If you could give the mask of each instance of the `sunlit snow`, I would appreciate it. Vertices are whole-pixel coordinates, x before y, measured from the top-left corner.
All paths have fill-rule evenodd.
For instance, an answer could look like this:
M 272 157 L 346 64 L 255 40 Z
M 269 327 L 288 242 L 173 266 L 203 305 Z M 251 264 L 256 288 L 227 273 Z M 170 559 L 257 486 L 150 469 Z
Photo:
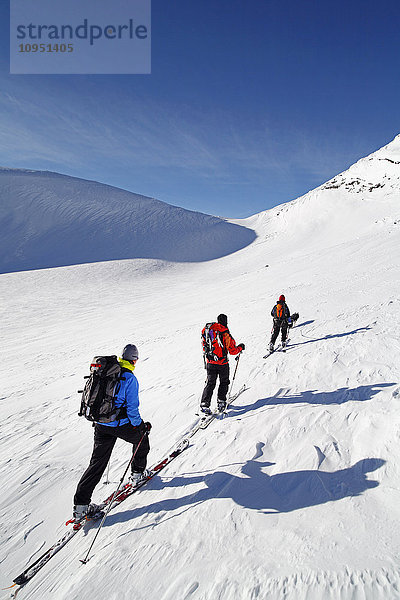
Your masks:
M 226 415 L 192 437 L 190 447 L 146 487 L 109 514 L 86 566 L 79 562 L 91 542 L 96 527 L 81 532 L 20 591 L 19 598 L 158 600 L 305 600 L 400 599 L 400 474 L 399 470 L 400 438 L 399 330 L 400 296 L 400 135 L 392 143 L 298 200 L 234 223 L 257 233 L 253 243 L 217 260 L 186 262 L 141 258 L 1 274 L 2 371 L 1 468 L 1 587 L 6 587 L 33 560 L 66 531 L 64 523 L 70 517 L 75 486 L 90 457 L 92 442 L 91 424 L 78 417 L 79 390 L 93 355 L 118 353 L 128 341 L 137 344 L 141 355 L 135 371 L 139 380 L 142 417 L 152 422 L 150 461 L 152 465 L 188 433 L 195 420 L 205 376 L 200 345 L 201 327 L 222 312 L 227 313 L 232 336 L 246 344 L 233 388 L 249 385 Z M 298 324 L 291 332 L 288 350 L 263 360 L 271 328 L 270 308 L 283 292 L 292 311 L 300 312 Z M 92 500 L 101 502 L 117 484 L 129 457 L 129 445 L 119 441 L 110 462 L 110 484 L 99 483 Z M 27 228 L 23 213 L 18 214 L 23 228 Z M 114 227 L 111 212 L 105 221 Z

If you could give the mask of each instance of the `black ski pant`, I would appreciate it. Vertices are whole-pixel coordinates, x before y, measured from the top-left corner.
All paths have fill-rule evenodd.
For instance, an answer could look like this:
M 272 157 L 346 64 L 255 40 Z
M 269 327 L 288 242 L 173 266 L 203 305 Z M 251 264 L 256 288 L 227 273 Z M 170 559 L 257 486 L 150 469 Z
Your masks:
M 207 376 L 205 388 L 204 388 L 201 400 L 201 404 L 209 407 L 210 405 L 213 392 L 216 385 L 217 378 L 219 377 L 218 397 L 218 401 L 225 402 L 230 382 L 229 377 L 229 364 L 220 365 L 218 364 L 207 363 Z
M 132 452 L 137 451 L 132 465 L 132 471 L 141 472 L 145 469 L 147 462 L 147 456 L 150 449 L 148 435 L 145 431 L 143 423 L 136 427 L 129 423 L 121 426 L 114 427 L 96 424 L 94 434 L 94 447 L 89 465 L 79 481 L 74 498 L 74 505 L 85 505 L 90 503 L 92 494 L 94 489 L 99 482 L 106 468 L 116 441 L 119 438 L 132 444 L 133 445 Z M 141 439 L 140 446 L 137 445 Z
M 281 331 L 282 341 L 283 342 L 285 342 L 287 338 L 288 322 L 285 320 L 274 320 L 273 324 L 271 340 L 269 341 L 274 345 L 278 337 L 280 331 Z

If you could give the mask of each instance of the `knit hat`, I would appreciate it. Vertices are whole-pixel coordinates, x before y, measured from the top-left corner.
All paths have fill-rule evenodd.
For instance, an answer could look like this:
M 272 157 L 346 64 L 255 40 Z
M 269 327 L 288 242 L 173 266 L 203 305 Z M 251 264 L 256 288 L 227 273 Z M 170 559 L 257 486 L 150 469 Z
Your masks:
M 282 294 L 279 298 L 279 302 L 285 302 L 285 296 L 283 295 Z
M 125 360 L 131 361 L 138 360 L 138 351 L 137 347 L 133 344 L 129 344 L 124 347 L 122 354 L 122 358 Z

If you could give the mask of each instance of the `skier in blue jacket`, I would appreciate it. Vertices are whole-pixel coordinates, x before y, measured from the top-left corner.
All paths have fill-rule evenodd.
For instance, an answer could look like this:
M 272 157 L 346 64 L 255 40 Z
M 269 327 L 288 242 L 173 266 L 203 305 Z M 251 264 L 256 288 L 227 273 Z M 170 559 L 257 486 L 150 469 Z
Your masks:
M 73 516 L 77 521 L 98 511 L 98 507 L 90 503 L 93 490 L 100 480 L 110 459 L 116 440 L 120 438 L 132 444 L 135 456 L 132 462 L 131 482 L 136 484 L 146 477 L 147 456 L 150 449 L 148 437 L 145 433 L 150 431 L 152 425 L 148 422 L 144 423 L 139 412 L 139 386 L 137 378 L 133 373 L 138 357 L 138 351 L 136 345 L 128 344 L 124 349 L 119 362 L 124 371 L 124 379 L 121 380 L 119 390 L 116 396 L 115 403 L 116 407 L 125 409 L 120 414 L 120 419 L 107 423 L 96 423 L 94 434 L 94 447 L 89 465 L 79 481 L 75 494 Z

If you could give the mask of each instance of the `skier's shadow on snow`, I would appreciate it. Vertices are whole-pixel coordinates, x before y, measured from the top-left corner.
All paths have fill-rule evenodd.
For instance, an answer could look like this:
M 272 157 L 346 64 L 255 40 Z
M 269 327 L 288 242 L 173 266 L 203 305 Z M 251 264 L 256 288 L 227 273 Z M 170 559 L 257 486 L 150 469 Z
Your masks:
M 351 497 L 359 496 L 366 491 L 378 486 L 379 482 L 367 478 L 367 474 L 383 466 L 386 461 L 376 458 L 364 458 L 350 467 L 332 472 L 321 471 L 317 469 L 287 472 L 270 475 L 263 470 L 274 465 L 275 463 L 259 461 L 264 443 L 258 442 L 256 455 L 241 467 L 241 477 L 224 471 L 217 471 L 210 474 L 190 477 L 182 476 L 175 477 L 168 481 L 161 482 L 161 478 L 153 481 L 153 490 L 156 483 L 160 491 L 170 487 L 187 489 L 187 485 L 204 484 L 201 490 L 176 498 L 169 498 L 150 504 L 145 503 L 135 509 L 109 515 L 104 526 L 110 526 L 117 522 L 126 522 L 151 513 L 157 515 L 153 521 L 144 525 L 137 524 L 134 528 L 151 527 L 166 519 L 165 513 L 189 508 L 205 501 L 220 498 L 230 498 L 239 506 L 266 514 L 285 513 Z
M 345 337 L 351 335 L 357 334 L 358 333 L 367 331 L 373 329 L 369 326 L 361 327 L 351 331 L 334 334 L 329 334 L 321 338 L 311 338 L 306 341 L 295 343 L 290 343 L 287 348 L 293 348 L 297 346 L 305 345 L 310 343 L 314 343 L 320 341 L 328 340 L 333 339 Z
M 395 383 L 378 383 L 376 384 L 364 385 L 353 388 L 342 387 L 330 392 L 322 392 L 314 390 L 309 390 L 293 394 L 284 395 L 280 396 L 281 390 L 273 397 L 260 398 L 253 404 L 241 406 L 230 405 L 228 416 L 238 417 L 243 415 L 248 412 L 258 410 L 264 407 L 268 406 L 292 404 L 301 404 L 305 403 L 326 405 L 339 404 L 351 401 L 367 401 L 372 399 L 377 393 L 381 392 L 384 388 L 396 385 Z
M 300 323 L 296 324 L 296 328 L 297 330 L 300 326 L 301 327 L 311 324 L 315 322 L 315 320 L 310 320 Z

